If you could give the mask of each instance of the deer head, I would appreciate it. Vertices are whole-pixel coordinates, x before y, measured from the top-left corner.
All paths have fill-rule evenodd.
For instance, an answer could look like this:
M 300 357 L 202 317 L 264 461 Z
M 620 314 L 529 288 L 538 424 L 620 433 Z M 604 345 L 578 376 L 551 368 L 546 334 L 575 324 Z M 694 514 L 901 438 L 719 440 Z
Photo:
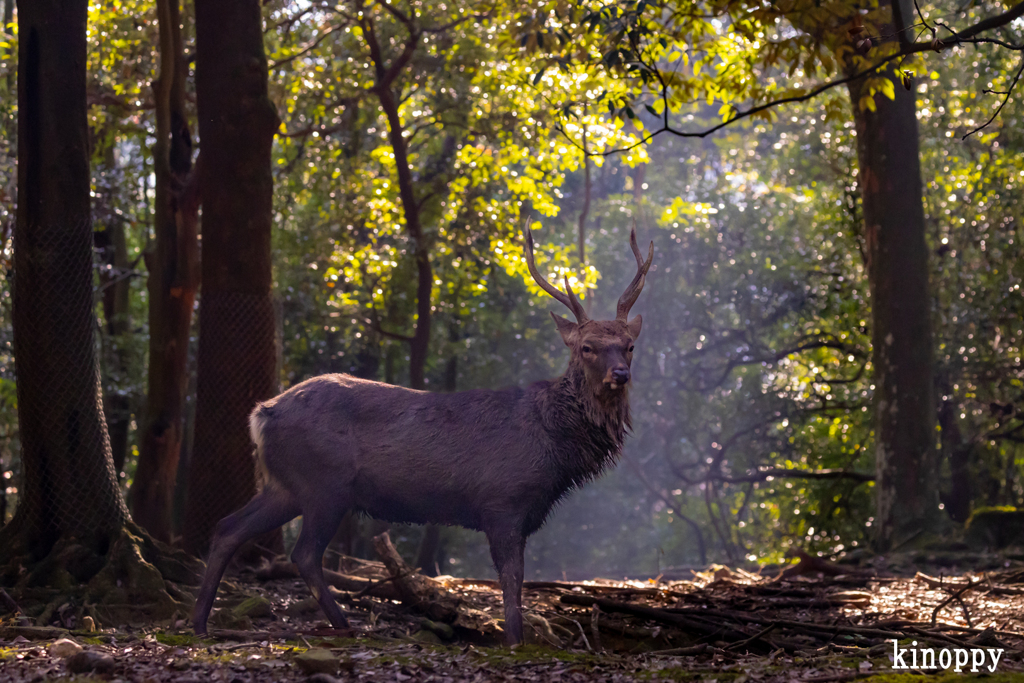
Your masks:
M 653 241 L 650 245 L 648 259 L 644 261 L 636 240 L 635 228 L 631 230 L 630 245 L 637 262 L 637 273 L 618 300 L 616 320 L 607 321 L 590 320 L 570 286 L 567 275 L 564 280 L 566 292 L 562 292 L 545 280 L 535 267 L 532 232 L 527 227 L 525 253 L 530 273 L 540 287 L 567 307 L 575 315 L 576 323 L 551 313 L 564 342 L 571 352 L 570 367 L 577 365 L 583 369 L 589 385 L 598 396 L 613 396 L 622 391 L 630 381 L 630 368 L 635 341 L 641 332 L 642 318 L 639 314 L 628 321 L 629 311 L 641 292 L 653 257 Z

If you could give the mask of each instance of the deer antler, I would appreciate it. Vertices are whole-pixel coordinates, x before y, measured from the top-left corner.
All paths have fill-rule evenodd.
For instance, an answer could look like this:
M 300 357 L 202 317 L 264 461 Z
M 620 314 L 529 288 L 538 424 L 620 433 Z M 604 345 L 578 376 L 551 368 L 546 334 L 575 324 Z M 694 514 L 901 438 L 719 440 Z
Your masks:
M 642 291 L 645 281 L 645 277 L 653 259 L 653 241 L 651 242 L 646 262 L 644 262 L 636 239 L 635 224 L 630 233 L 630 245 L 637 262 L 637 273 L 618 301 L 616 320 L 626 322 L 631 308 Z
M 537 284 L 554 298 L 570 309 L 576 318 L 579 325 L 589 322 L 589 318 L 570 286 L 567 275 L 564 280 L 567 294 L 560 291 L 541 276 L 535 265 L 534 257 L 532 231 L 526 226 L 526 246 L 525 253 L 529 271 Z

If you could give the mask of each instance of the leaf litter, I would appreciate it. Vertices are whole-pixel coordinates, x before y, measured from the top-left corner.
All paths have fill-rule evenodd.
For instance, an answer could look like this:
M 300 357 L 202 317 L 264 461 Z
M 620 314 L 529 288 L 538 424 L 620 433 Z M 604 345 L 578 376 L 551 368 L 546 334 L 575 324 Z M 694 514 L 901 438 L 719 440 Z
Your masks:
M 36 621 L 17 612 L 0 619 L 0 681 L 15 683 L 55 680 L 171 682 L 368 681 L 688 681 L 714 683 L 873 681 L 911 681 L 923 672 L 893 670 L 894 639 L 900 647 L 1003 648 L 997 671 L 986 680 L 1017 680 L 1024 670 L 1024 564 L 998 556 L 959 558 L 961 566 L 990 566 L 988 571 L 960 571 L 949 557 L 935 555 L 886 559 L 885 571 L 802 556 L 800 563 L 772 575 L 716 565 L 683 579 L 526 582 L 523 587 L 527 643 L 513 648 L 503 647 L 501 591 L 494 580 L 422 576 L 399 561 L 382 563 L 342 557 L 337 567 L 326 572 L 333 594 L 350 618 L 351 631 L 330 629 L 292 564 L 279 560 L 256 569 L 244 569 L 221 586 L 208 638 L 196 639 L 185 620 L 72 631 Z M 963 678 L 951 670 L 930 679 Z

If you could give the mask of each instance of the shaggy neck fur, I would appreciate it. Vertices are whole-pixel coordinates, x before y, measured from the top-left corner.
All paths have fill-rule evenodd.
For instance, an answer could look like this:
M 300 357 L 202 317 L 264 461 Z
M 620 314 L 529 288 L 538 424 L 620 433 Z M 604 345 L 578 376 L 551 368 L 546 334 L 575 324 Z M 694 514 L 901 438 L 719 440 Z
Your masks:
M 559 462 L 558 470 L 565 473 L 565 479 L 559 483 L 566 490 L 577 487 L 599 475 L 603 470 L 617 461 L 627 432 L 631 429 L 627 387 L 614 391 L 603 386 L 599 394 L 595 394 L 582 367 L 572 362 L 565 375 L 551 382 L 544 397 L 549 409 L 542 412 L 549 416 L 546 426 L 554 441 L 554 456 Z

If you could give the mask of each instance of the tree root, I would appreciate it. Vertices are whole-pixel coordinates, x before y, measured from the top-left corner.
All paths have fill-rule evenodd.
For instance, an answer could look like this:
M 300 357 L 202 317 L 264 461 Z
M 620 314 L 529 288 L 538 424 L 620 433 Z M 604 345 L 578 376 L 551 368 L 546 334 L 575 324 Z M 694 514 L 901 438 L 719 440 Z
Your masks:
M 25 544 L 16 544 L 13 558 L 0 568 L 0 581 L 12 586 L 11 596 L 21 614 L 39 627 L 56 626 L 70 629 L 82 624 L 85 616 L 91 617 L 99 626 L 132 625 L 185 617 L 190 612 L 194 598 L 187 589 L 180 587 L 198 585 L 203 567 L 201 562 L 180 551 L 155 541 L 136 525 L 130 523 L 110 538 L 82 540 L 67 536 L 59 538 L 42 557 L 34 557 Z

